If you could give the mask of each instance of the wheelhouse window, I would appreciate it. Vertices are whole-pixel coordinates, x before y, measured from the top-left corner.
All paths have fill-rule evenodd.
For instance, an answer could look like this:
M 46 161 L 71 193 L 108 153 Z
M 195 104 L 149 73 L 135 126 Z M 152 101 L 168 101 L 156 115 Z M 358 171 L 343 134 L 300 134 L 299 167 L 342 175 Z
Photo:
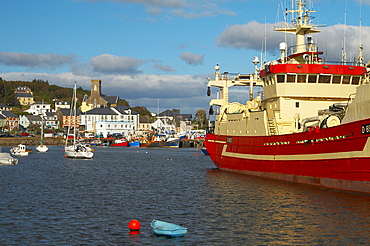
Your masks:
M 308 75 L 308 83 L 316 83 L 316 81 L 317 75 Z
M 308 76 L 304 75 L 297 75 L 297 83 L 306 83 L 306 77 Z
M 296 75 L 294 74 L 295 75 L 289 74 L 287 76 L 287 83 L 295 83 L 295 81 Z
M 285 76 L 283 75 L 277 75 L 277 83 L 284 83 L 285 81 Z
M 352 84 L 355 85 L 359 85 L 360 83 L 360 77 L 353 77 L 352 80 Z
M 330 83 L 331 77 L 331 75 L 319 75 L 319 83 Z
M 343 76 L 342 84 L 350 84 L 351 77 L 349 76 Z
M 265 86 L 269 85 L 268 84 L 268 78 L 262 78 L 263 81 Z
M 275 80 L 275 76 L 269 76 L 269 84 L 271 85 L 276 83 Z
M 332 80 L 332 84 L 340 84 L 341 82 L 341 76 L 333 76 Z

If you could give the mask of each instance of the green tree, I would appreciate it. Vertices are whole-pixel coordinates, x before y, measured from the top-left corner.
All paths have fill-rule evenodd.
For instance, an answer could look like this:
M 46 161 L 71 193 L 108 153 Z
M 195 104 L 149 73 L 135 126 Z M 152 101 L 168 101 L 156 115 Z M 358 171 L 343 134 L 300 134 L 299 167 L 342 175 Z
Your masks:
M 123 105 L 129 107 L 130 107 L 129 104 L 129 102 L 128 101 L 123 99 L 119 99 L 118 103 L 116 104 L 119 105 Z
M 180 114 L 180 109 L 172 109 L 173 112 Z
M 208 124 L 207 115 L 205 110 L 203 109 L 201 109 L 196 112 L 194 121 L 200 126 L 200 128 L 204 129 Z
M 147 115 L 150 117 L 151 117 L 151 113 L 146 107 L 140 106 L 134 106 L 136 107 L 132 107 L 133 110 L 137 112 L 142 116 Z

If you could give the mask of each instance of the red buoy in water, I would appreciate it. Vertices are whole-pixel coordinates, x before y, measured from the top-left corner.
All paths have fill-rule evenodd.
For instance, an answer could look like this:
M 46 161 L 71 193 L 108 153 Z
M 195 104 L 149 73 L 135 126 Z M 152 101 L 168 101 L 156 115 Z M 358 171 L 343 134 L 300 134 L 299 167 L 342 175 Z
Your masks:
M 140 230 L 140 226 L 141 226 L 139 221 L 137 220 L 131 220 L 128 225 L 129 229 L 132 231 L 138 231 Z

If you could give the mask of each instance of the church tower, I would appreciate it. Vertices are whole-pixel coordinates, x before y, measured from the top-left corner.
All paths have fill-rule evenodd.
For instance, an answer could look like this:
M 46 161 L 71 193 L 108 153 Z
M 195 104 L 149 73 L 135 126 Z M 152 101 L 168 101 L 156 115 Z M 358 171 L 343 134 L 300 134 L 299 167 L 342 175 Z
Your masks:
M 117 106 L 118 100 L 119 100 L 118 96 L 110 96 L 102 95 L 101 92 L 101 80 L 91 80 L 91 93 L 90 97 L 87 95 L 85 95 L 81 104 L 80 108 L 83 113 L 92 109 L 98 108 L 113 107 Z
M 92 105 L 93 103 L 93 108 L 97 108 L 100 103 L 101 91 L 101 80 L 91 80 L 91 100 L 90 98 Z

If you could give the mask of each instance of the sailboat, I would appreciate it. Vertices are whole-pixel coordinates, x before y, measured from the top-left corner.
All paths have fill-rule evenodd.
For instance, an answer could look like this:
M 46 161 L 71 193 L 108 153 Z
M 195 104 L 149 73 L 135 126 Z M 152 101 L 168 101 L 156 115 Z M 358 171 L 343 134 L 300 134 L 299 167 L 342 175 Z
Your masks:
M 94 149 L 92 149 L 90 145 L 83 143 L 77 143 L 76 138 L 76 121 L 77 114 L 76 109 L 77 105 L 77 96 L 76 94 L 77 86 L 75 81 L 72 101 L 71 105 L 72 107 L 70 111 L 70 119 L 73 120 L 73 125 L 69 124 L 67 137 L 68 136 L 70 136 L 71 132 L 71 128 L 73 127 L 73 139 L 68 138 L 68 137 L 66 138 L 65 149 L 65 153 L 64 157 L 69 158 L 77 158 L 90 159 L 93 157 L 94 153 Z
M 48 147 L 47 146 L 43 144 L 43 121 L 42 119 L 41 126 L 41 132 L 40 143 L 41 144 L 36 147 L 36 150 L 39 152 L 46 152 L 48 151 Z

